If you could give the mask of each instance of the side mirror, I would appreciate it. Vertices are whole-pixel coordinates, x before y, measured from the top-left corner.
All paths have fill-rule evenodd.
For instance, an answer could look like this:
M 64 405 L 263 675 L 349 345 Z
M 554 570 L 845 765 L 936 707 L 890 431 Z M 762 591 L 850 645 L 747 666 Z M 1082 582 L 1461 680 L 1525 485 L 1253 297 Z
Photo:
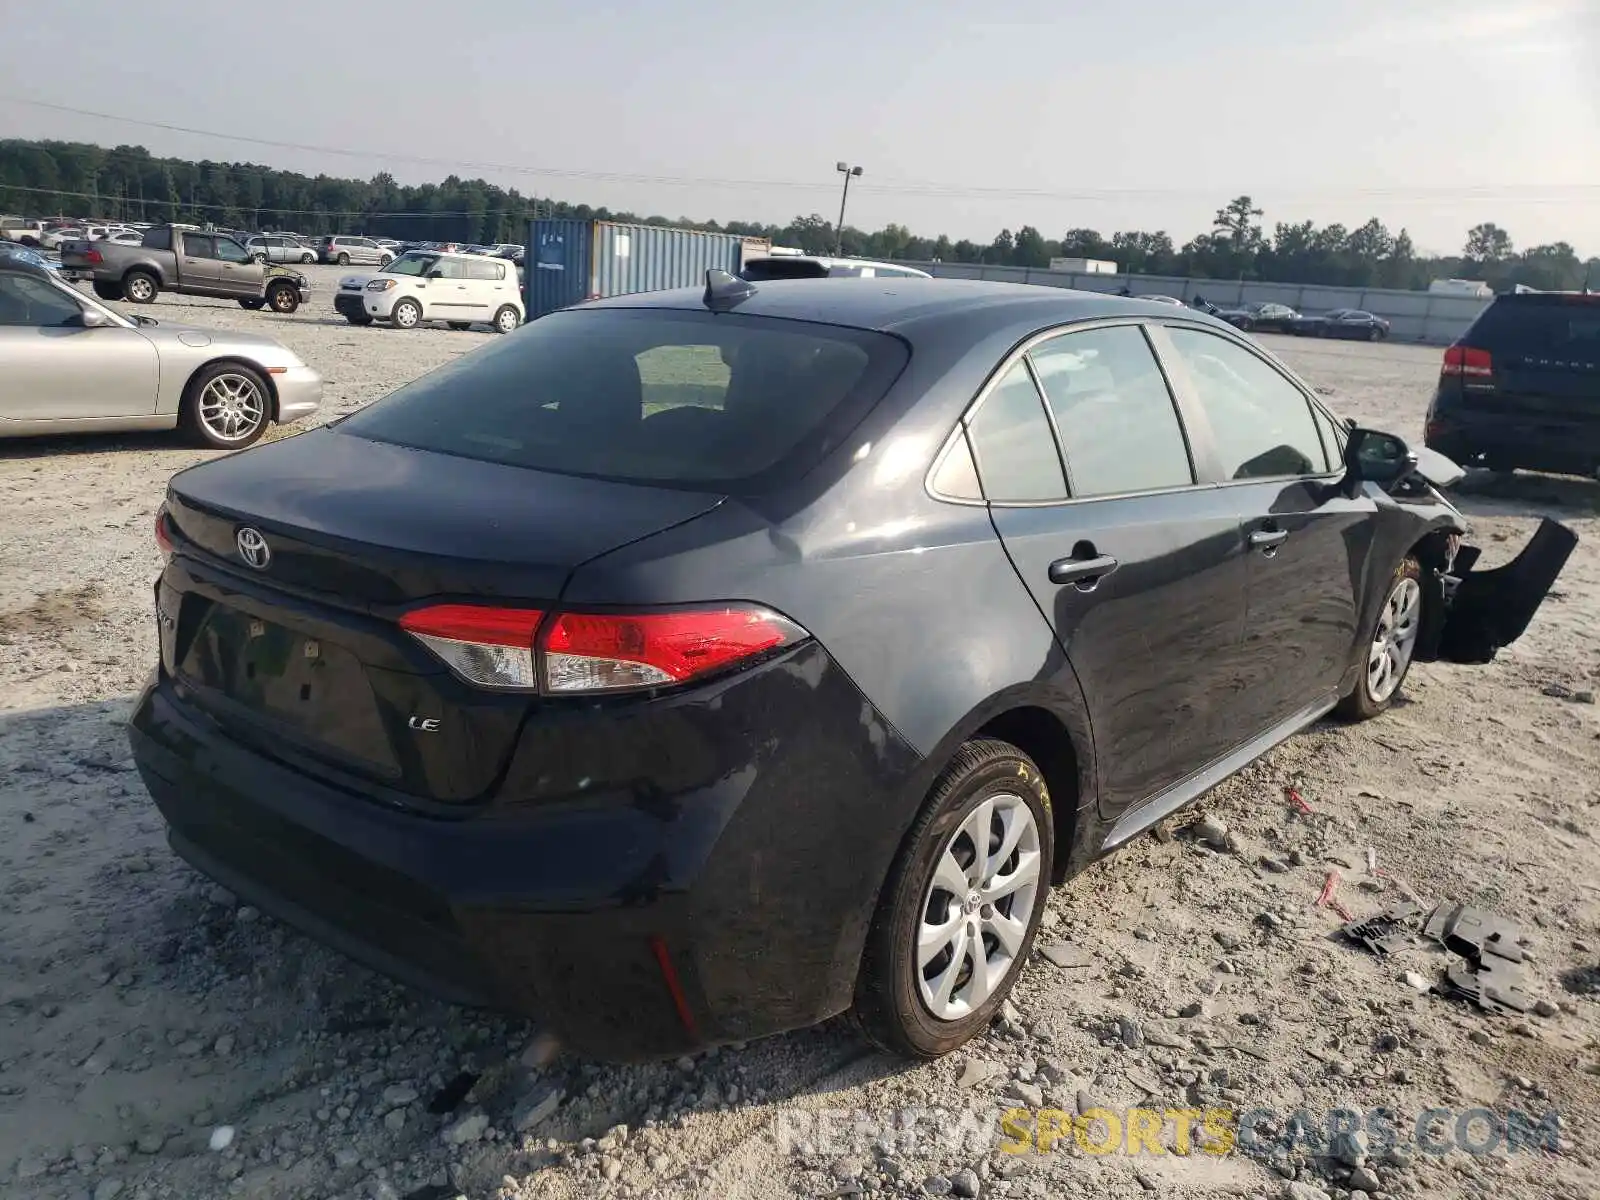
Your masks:
M 64 323 L 72 327 L 89 328 L 112 327 L 115 323 L 102 312 L 96 309 L 82 309 L 77 317 L 70 318 Z
M 432 269 L 427 272 L 425 277 L 431 280 L 442 279 L 444 276 L 442 270 L 436 269 Z
M 1351 482 L 1366 481 L 1386 486 L 1399 480 L 1417 469 L 1419 457 L 1402 439 L 1394 435 L 1370 429 L 1356 427 L 1351 429 L 1345 451 L 1345 464 L 1347 480 Z

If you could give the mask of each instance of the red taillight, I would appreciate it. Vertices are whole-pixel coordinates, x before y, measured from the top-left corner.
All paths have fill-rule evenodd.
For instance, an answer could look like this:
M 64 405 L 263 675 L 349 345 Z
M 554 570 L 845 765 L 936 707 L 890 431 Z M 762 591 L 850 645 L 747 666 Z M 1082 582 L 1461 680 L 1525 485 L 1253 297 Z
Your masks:
M 582 692 L 672 685 L 728 667 L 740 661 L 804 637 L 804 632 L 785 618 L 760 608 L 730 607 L 717 609 L 631 615 L 561 613 L 555 617 L 541 640 L 544 663 L 544 684 L 549 692 Z
M 443 604 L 404 614 L 400 627 L 415 636 L 462 678 L 480 686 L 499 689 L 533 690 L 538 684 L 534 655 L 534 637 L 544 614 L 538 610 L 493 608 L 486 606 Z
M 165 561 L 169 560 L 173 552 L 174 548 L 168 524 L 168 519 L 165 510 L 161 508 L 156 515 L 154 525 L 154 535 L 157 546 Z
M 482 687 L 564 694 L 651 688 L 683 683 L 730 667 L 762 653 L 804 639 L 806 632 L 780 615 L 759 607 L 737 606 L 637 614 L 557 613 L 472 605 L 438 605 L 403 615 L 399 625 L 418 639 L 466 681 Z
M 104 262 L 103 255 L 97 250 L 91 249 L 83 253 L 84 261 L 89 264 L 100 264 Z
M 1487 377 L 1493 374 L 1492 357 L 1487 350 L 1459 345 L 1453 345 L 1446 350 L 1440 374 L 1446 376 Z

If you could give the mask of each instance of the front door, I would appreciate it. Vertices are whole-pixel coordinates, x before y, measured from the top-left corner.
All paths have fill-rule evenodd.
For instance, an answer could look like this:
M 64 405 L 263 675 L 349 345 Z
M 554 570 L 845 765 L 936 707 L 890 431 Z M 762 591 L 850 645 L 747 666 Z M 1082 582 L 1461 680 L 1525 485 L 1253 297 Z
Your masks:
M 243 246 L 231 239 L 219 236 L 216 240 L 218 267 L 219 290 L 230 297 L 249 296 L 260 296 L 263 292 L 265 273 L 263 265 L 255 262 Z
M 1182 427 L 1143 331 L 1134 324 L 1070 332 L 1045 343 L 1010 368 L 969 419 L 968 429 L 992 519 L 1019 576 L 1056 632 L 1087 699 L 1095 738 L 1102 812 L 1109 817 L 1127 811 L 1208 764 L 1227 748 L 1227 714 L 1239 686 L 1237 652 L 1245 605 L 1245 566 L 1237 511 L 1218 488 L 1197 486 Z
M 1377 506 L 1365 493 L 1350 498 L 1339 485 L 1343 472 L 1331 422 L 1295 382 L 1240 342 L 1202 329 L 1171 327 L 1165 330 L 1175 357 L 1174 371 L 1186 380 L 1209 428 L 1223 490 L 1236 504 L 1248 549 L 1248 600 L 1242 649 L 1249 679 L 1239 712 L 1246 738 L 1333 699 L 1357 649 L 1360 596 L 1365 585 Z
M 62 420 L 153 415 L 157 392 L 157 353 L 149 341 L 135 330 L 118 325 L 89 328 L 78 325 L 84 308 L 74 298 L 47 282 L 11 272 L 0 272 L 0 399 L 0 431 L 6 421 Z

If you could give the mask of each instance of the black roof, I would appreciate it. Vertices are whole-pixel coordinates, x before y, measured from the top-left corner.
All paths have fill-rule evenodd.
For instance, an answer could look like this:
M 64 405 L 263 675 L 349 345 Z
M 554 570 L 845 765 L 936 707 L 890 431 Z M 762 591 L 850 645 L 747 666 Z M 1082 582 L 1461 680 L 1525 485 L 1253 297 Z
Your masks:
M 1040 326 L 1112 316 L 1174 316 L 1171 304 L 1049 286 L 943 278 L 827 278 L 756 282 L 754 294 L 737 304 L 738 313 L 812 321 L 876 330 L 898 330 L 980 308 L 989 318 L 1003 313 L 1019 322 L 1036 320 Z M 634 308 L 703 309 L 704 286 L 619 296 L 588 302 L 582 308 Z M 1203 314 L 1191 311 L 1190 316 L 1205 322 Z

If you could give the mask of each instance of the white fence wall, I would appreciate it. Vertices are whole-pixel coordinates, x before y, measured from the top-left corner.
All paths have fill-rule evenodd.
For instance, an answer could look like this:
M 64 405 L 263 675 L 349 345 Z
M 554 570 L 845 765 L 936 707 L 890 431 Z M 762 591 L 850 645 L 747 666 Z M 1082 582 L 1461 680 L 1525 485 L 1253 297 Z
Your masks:
M 1052 272 L 1045 269 L 961 263 L 907 263 L 936 276 L 1026 283 L 1114 294 L 1125 287 L 1134 294 L 1162 294 L 1189 301 L 1198 295 L 1224 308 L 1250 303 L 1279 302 L 1311 315 L 1337 307 L 1370 311 L 1391 321 L 1393 340 L 1443 345 L 1456 341 L 1490 301 L 1486 299 L 1395 289 L 1334 287 L 1317 285 L 1133 275 L 1111 275 Z

